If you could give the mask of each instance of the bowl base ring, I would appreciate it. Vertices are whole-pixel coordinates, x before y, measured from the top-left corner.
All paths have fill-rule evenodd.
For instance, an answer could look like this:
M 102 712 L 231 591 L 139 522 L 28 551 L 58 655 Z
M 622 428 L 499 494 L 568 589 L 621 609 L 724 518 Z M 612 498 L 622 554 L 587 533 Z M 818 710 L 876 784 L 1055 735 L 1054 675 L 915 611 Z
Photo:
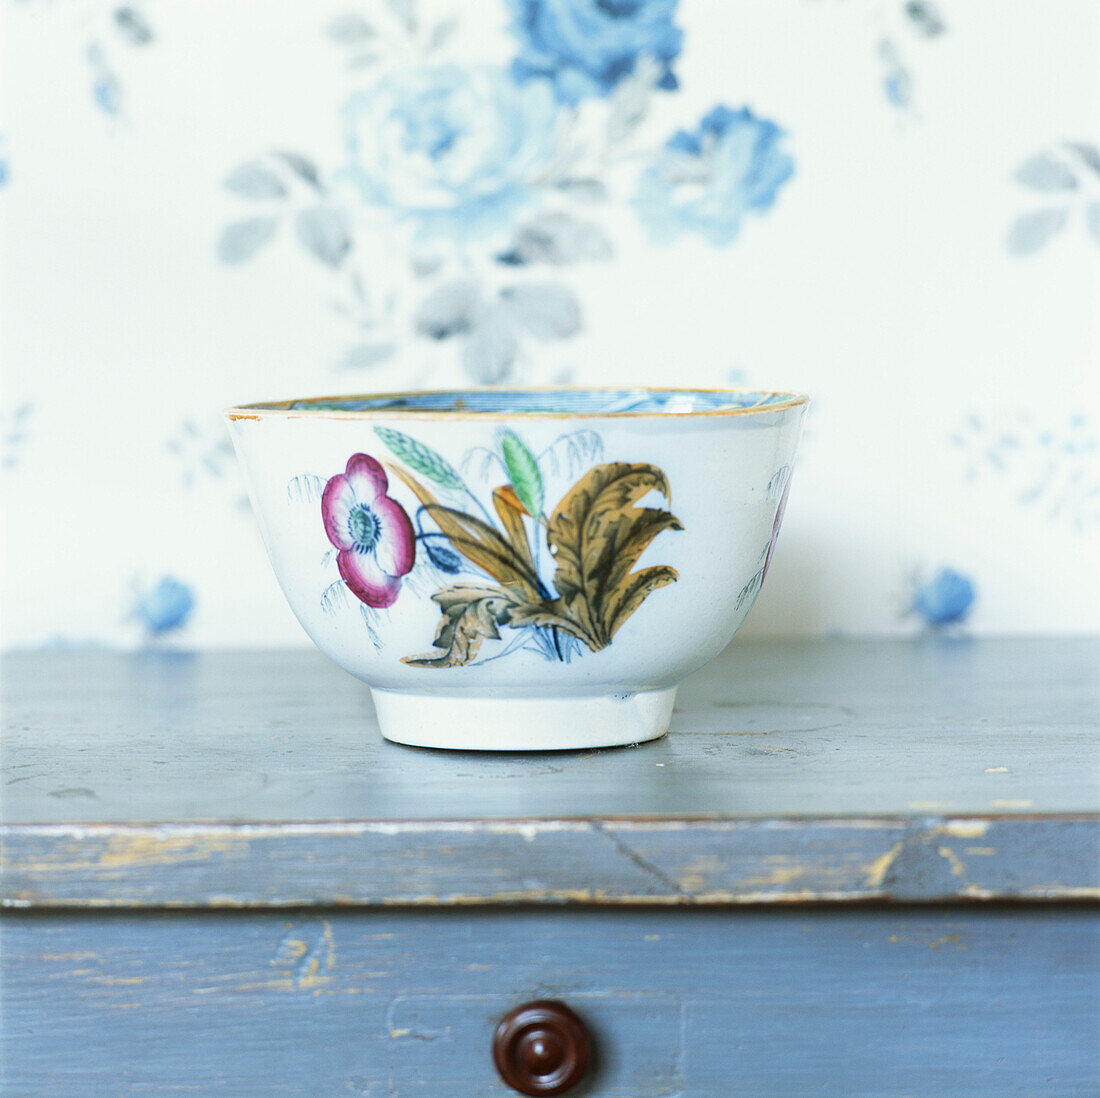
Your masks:
M 634 744 L 662 737 L 668 729 L 676 694 L 676 686 L 662 690 L 568 697 L 505 697 L 489 695 L 426 695 L 371 688 L 382 735 L 390 741 L 411 746 L 478 751 L 528 751 L 573 750 Z

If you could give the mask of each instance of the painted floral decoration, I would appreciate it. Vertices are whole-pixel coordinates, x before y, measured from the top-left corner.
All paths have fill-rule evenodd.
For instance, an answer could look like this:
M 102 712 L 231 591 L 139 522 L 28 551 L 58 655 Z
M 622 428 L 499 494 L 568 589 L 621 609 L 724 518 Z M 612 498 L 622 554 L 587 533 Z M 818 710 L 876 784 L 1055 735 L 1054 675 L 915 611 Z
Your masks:
M 567 662 L 582 645 L 594 653 L 610 645 L 617 631 L 651 593 L 678 580 L 677 570 L 664 564 L 632 570 L 650 543 L 664 531 L 683 529 L 679 520 L 666 509 L 635 506 L 653 490 L 669 500 L 671 488 L 662 469 L 647 463 L 610 462 L 590 467 L 549 513 L 539 458 L 514 431 L 504 431 L 498 439 L 499 453 L 489 451 L 509 480 L 492 491 L 493 518 L 447 460 L 421 441 L 380 425 L 375 433 L 404 462 L 390 467 L 420 501 L 418 516 L 433 524 L 465 563 L 456 562 L 455 571 L 471 571 L 471 577 L 438 589 L 432 596 L 441 611 L 432 654 L 404 657 L 403 662 L 419 667 L 454 668 L 474 662 L 485 639 L 500 640 L 502 628 L 517 633 L 516 647 L 528 644 L 548 658 Z M 462 494 L 476 504 L 483 517 L 443 503 L 406 465 L 441 487 Z M 554 576 L 543 576 L 539 561 L 549 558 Z
M 528 197 L 526 179 L 547 153 L 554 126 L 555 106 L 549 87 L 543 82 L 518 88 L 503 69 L 448 64 L 396 70 L 371 87 L 351 95 L 344 107 L 345 140 L 350 162 L 347 172 L 363 200 L 408 218 L 424 233 L 444 232 L 453 235 L 474 235 L 506 223 L 511 212 Z
M 670 66 L 682 48 L 683 31 L 672 23 L 678 0 L 510 0 L 514 16 L 513 30 L 522 47 L 511 68 L 516 80 L 546 79 L 552 81 L 558 101 L 571 105 L 588 96 L 607 96 L 623 78 L 634 72 L 640 57 L 650 57 L 660 65 L 656 87 L 672 91 L 679 86 Z
M 972 608 L 976 598 L 975 586 L 967 577 L 950 568 L 942 568 L 929 580 L 919 585 L 913 596 L 912 610 L 930 626 L 938 628 L 964 621 Z
M 773 522 L 772 532 L 766 554 L 761 577 L 761 585 L 766 578 L 780 530 L 785 512 L 789 495 L 791 480 L 788 470 L 788 475 Z
M 338 551 L 337 560 L 340 575 L 353 594 L 366 605 L 379 610 L 393 605 L 399 595 L 402 578 L 410 572 L 415 560 L 415 537 L 409 517 L 400 505 L 387 495 L 388 478 L 381 464 L 369 455 L 357 453 L 348 460 L 345 472 L 332 477 L 326 484 L 322 497 L 322 513 L 327 536 Z
M 150 637 L 158 637 L 183 627 L 188 620 L 195 606 L 195 598 L 190 586 L 171 576 L 163 576 L 155 584 L 141 589 L 137 592 L 131 613 L 142 625 Z
M 291 480 L 288 500 L 308 499 L 323 483 L 322 512 L 327 537 L 337 549 L 340 580 L 326 586 L 320 602 L 325 613 L 341 613 L 347 589 L 356 595 L 371 643 L 381 648 L 375 611 L 394 605 L 406 575 L 417 594 L 429 591 L 440 612 L 431 653 L 403 656 L 404 664 L 447 670 L 498 658 L 524 648 L 552 661 L 568 662 L 585 649 L 595 653 L 610 645 L 617 632 L 652 593 L 678 580 L 677 569 L 663 563 L 634 568 L 651 543 L 663 533 L 684 528 L 676 516 L 664 508 L 636 506 L 652 492 L 670 499 L 670 486 L 662 469 L 641 461 L 587 464 L 603 450 L 597 432 L 570 431 L 536 455 L 515 431 L 501 430 L 492 447 L 473 447 L 461 464 L 480 463 L 483 475 L 496 467 L 505 479 L 491 488 L 490 507 L 447 459 L 419 439 L 379 424 L 375 434 L 396 459 L 383 464 L 363 452 L 350 457 L 345 472 L 328 480 L 305 473 Z M 388 469 L 418 500 L 413 520 L 388 493 Z M 555 506 L 550 506 L 544 469 L 578 478 Z M 503 649 L 484 657 L 481 651 L 485 641 L 505 641 Z M 417 542 L 423 550 L 413 573 Z
M 684 231 L 696 231 L 714 246 L 728 245 L 736 239 L 745 213 L 770 210 L 782 185 L 793 175 L 794 161 L 780 147 L 784 131 L 771 121 L 757 117 L 747 106 L 735 111 L 721 104 L 706 114 L 696 131 L 678 130 L 666 143 L 663 151 L 642 174 L 636 197 L 637 211 L 656 240 L 669 240 Z
M 795 168 L 780 126 L 746 108 L 714 105 L 694 128 L 669 133 L 653 106 L 679 89 L 676 71 L 687 45 L 678 0 L 497 0 L 508 32 L 506 53 L 471 54 L 463 28 L 472 3 L 434 14 L 414 0 L 394 0 L 337 15 L 325 30 L 356 82 L 339 98 L 339 158 L 328 163 L 310 151 L 277 145 L 249 156 L 225 177 L 224 187 L 247 205 L 221 232 L 216 253 L 227 266 L 240 266 L 288 235 L 331 275 L 329 301 L 345 326 L 345 348 L 332 366 L 357 370 L 374 369 L 414 342 L 431 374 L 450 357 L 470 380 L 483 385 L 537 376 L 564 383 L 574 366 L 539 358 L 586 330 L 585 304 L 571 270 L 615 259 L 618 235 L 643 231 L 662 244 L 692 232 L 714 246 L 727 246 L 738 237 L 748 214 L 765 215 Z

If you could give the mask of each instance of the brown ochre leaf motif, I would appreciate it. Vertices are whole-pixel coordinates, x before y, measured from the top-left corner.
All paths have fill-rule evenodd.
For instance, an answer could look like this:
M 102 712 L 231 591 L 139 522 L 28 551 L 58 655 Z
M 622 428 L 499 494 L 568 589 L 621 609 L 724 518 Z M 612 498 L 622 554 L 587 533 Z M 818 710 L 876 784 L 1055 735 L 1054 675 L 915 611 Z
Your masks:
M 433 642 L 439 654 L 405 657 L 403 661 L 413 666 L 444 668 L 463 666 L 475 659 L 485 639 L 500 639 L 500 628 L 544 628 L 574 637 L 595 652 L 608 646 L 621 626 L 652 592 L 677 580 L 677 570 L 664 564 L 632 571 L 643 552 L 662 531 L 683 529 L 677 517 L 662 508 L 636 506 L 652 490 L 670 499 L 669 483 L 662 470 L 651 464 L 615 462 L 594 466 L 567 492 L 545 524 L 546 543 L 555 562 L 556 598 L 540 582 L 524 519 L 531 516 L 537 537 L 542 526 L 541 517 L 531 515 L 510 484 L 493 492 L 493 504 L 502 530 L 470 514 L 442 505 L 426 487 L 401 466 L 391 465 L 393 472 L 416 494 L 424 509 L 457 551 L 500 586 L 464 583 L 447 586 L 432 595 L 442 614 Z

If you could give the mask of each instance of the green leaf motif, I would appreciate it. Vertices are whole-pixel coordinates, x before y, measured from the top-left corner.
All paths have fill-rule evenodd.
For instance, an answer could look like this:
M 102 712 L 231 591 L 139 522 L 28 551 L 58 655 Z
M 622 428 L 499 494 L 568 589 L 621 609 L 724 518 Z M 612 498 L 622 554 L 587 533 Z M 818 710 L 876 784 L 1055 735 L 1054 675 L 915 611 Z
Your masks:
M 413 469 L 443 487 L 454 489 L 463 489 L 463 483 L 455 469 L 438 453 L 426 445 L 399 431 L 381 426 L 375 426 L 375 433 L 394 454 Z
M 542 514 L 544 502 L 544 492 L 542 479 L 536 460 L 522 440 L 513 431 L 506 431 L 502 437 L 502 452 L 505 466 L 517 497 L 530 514 L 537 518 Z

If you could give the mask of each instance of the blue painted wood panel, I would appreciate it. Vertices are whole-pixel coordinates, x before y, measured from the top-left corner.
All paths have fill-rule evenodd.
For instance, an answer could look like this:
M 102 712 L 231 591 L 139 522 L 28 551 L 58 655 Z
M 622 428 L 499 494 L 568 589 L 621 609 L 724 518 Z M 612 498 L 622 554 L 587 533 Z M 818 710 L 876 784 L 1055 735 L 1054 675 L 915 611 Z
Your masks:
M 278 825 L 36 825 L 0 827 L 0 904 L 12 907 L 277 907 L 317 905 L 623 904 L 713 905 L 892 900 L 911 902 L 1004 899 L 1035 902 L 1100 898 L 1100 820 L 1092 817 L 1007 817 L 998 819 L 958 818 L 811 820 L 616 819 L 424 821 Z
M 509 1093 L 496 1081 L 488 1049 L 492 1028 L 502 1013 L 530 997 L 556 997 L 572 1004 L 592 1026 L 600 1049 L 596 1075 L 581 1093 L 592 1098 L 783 1098 L 842 1096 L 1042 1095 L 1079 1097 L 1100 1094 L 1100 917 L 1091 908 L 964 908 L 720 910 L 311 911 L 276 913 L 9 914 L 3 918 L 3 1093 L 6 1098 L 81 1098 L 172 1094 L 397 1098 L 487 1098 Z

